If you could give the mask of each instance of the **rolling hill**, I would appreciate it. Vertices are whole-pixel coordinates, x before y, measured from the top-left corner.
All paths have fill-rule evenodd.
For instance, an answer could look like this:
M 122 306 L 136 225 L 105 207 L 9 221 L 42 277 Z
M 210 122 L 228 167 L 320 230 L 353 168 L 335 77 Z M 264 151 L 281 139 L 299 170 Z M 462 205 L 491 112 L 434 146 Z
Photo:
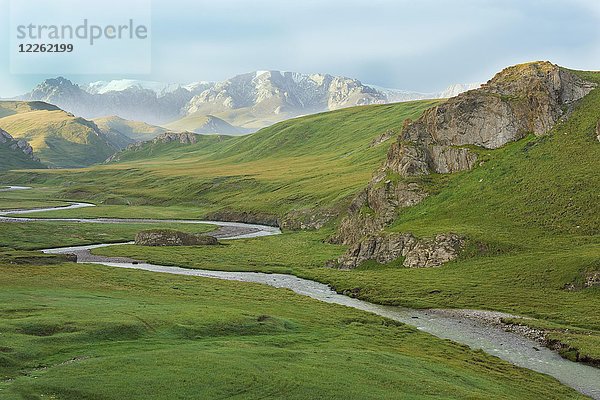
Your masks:
M 150 142 L 116 155 L 122 163 L 96 167 L 77 174 L 90 180 L 89 184 L 75 186 L 99 200 L 110 192 L 123 196 L 131 203 L 174 203 L 203 204 L 207 211 L 229 210 L 236 211 L 252 210 L 265 213 L 282 215 L 294 209 L 323 207 L 341 212 L 340 206 L 368 182 L 372 171 L 385 157 L 389 140 L 400 130 L 406 118 L 417 118 L 424 110 L 439 101 L 420 101 L 413 102 L 352 108 L 285 121 L 251 135 L 219 140 L 210 135 L 198 139 L 197 144 L 185 145 L 179 143 L 157 144 Z M 110 181 L 102 178 L 111 175 Z
M 1 129 L 0 130 L 0 170 L 21 169 L 30 169 L 45 168 L 33 154 L 33 150 L 27 142 L 23 140 L 16 140 L 9 134 Z
M 45 164 L 51 167 L 72 168 L 82 167 L 103 161 L 118 150 L 128 139 L 119 134 L 111 135 L 106 135 L 92 122 L 72 115 L 54 106 L 37 102 L 0 102 L 0 108 L 4 116 L 0 120 L 0 127 L 11 134 L 16 139 L 25 139 L 31 146 L 36 156 Z
M 172 131 L 186 131 L 202 134 L 204 134 L 238 135 L 251 132 L 249 130 L 235 127 L 220 118 L 210 115 L 206 115 L 199 113 L 194 113 L 172 122 L 164 125 L 165 128 Z
M 108 116 L 106 117 L 96 118 L 92 120 L 104 134 L 120 135 L 131 140 L 127 143 L 125 145 L 120 147 L 124 148 L 128 144 L 134 142 L 147 141 L 153 139 L 159 135 L 168 131 L 168 129 L 148 124 L 144 122 L 127 120 L 116 116 Z

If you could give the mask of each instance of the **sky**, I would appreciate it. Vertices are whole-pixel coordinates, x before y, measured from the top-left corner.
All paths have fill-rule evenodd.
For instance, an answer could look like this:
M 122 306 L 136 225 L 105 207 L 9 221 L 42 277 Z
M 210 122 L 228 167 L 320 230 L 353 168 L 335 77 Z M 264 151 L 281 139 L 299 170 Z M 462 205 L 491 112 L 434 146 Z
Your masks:
M 224 80 L 235 75 L 256 70 L 280 70 L 310 73 L 326 73 L 356 78 L 365 83 L 392 88 L 428 92 L 440 90 L 453 83 L 483 83 L 505 66 L 533 60 L 548 60 L 572 69 L 600 70 L 600 0 L 340 0 L 298 1 L 276 0 L 167 0 L 148 0 L 151 4 L 150 66 L 141 73 L 70 73 L 60 74 L 77 83 L 126 78 L 181 83 Z M 11 74 L 9 55 L 14 46 L 10 39 L 14 34 L 10 27 L 9 0 L 0 1 L 0 60 L 0 97 L 14 96 L 28 91 L 44 79 L 54 77 L 60 73 Z M 133 3 L 127 0 L 106 0 L 101 3 L 110 13 L 121 16 L 136 15 Z M 92 57 L 86 57 L 86 62 L 103 62 L 103 53 L 99 49 Z M 122 58 L 128 57 L 127 49 L 120 49 Z M 80 0 L 81 8 L 91 3 L 87 0 Z M 29 10 L 34 19 L 36 7 Z

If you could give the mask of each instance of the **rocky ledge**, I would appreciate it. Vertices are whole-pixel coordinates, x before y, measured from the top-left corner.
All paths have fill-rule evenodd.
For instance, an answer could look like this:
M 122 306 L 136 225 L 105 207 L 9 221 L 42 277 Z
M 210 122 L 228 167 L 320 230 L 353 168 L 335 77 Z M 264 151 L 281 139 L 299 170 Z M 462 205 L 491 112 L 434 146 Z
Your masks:
M 135 244 L 145 246 L 186 246 L 209 245 L 218 245 L 219 243 L 217 239 L 211 236 L 191 234 L 172 230 L 150 230 L 139 232 L 135 238 Z

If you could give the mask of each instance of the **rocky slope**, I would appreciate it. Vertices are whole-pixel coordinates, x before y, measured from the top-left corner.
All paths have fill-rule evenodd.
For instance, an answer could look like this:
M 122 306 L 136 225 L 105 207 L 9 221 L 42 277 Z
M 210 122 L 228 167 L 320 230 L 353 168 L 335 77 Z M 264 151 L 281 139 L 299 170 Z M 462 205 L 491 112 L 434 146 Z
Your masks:
M 415 122 L 407 121 L 399 137 L 391 146 L 385 163 L 374 175 L 368 187 L 354 199 L 345 218 L 332 242 L 350 245 L 350 251 L 337 261 L 343 267 L 354 267 L 367 259 L 373 259 L 387 262 L 398 255 L 406 256 L 406 237 L 391 238 L 378 233 L 393 220 L 399 209 L 419 203 L 428 195 L 418 181 L 418 177 L 434 173 L 450 173 L 472 169 L 477 163 L 477 148 L 494 149 L 522 138 L 528 134 L 544 135 L 562 118 L 567 118 L 574 103 L 592 90 L 595 85 L 579 78 L 569 71 L 547 62 L 535 62 L 506 68 L 479 89 L 466 92 L 428 110 Z M 433 248 L 450 248 L 445 244 L 436 244 L 436 240 L 426 239 L 430 245 L 428 252 Z M 406 266 L 432 266 L 441 264 L 437 262 L 422 261 Z M 457 252 L 441 251 L 451 255 L 438 259 L 446 261 L 456 257 Z M 456 250 L 456 246 L 449 247 Z
M 14 138 L 7 132 L 1 129 L 0 130 L 0 169 L 21 168 L 43 168 L 43 167 L 39 160 L 33 153 L 33 149 L 26 140 L 18 140 Z

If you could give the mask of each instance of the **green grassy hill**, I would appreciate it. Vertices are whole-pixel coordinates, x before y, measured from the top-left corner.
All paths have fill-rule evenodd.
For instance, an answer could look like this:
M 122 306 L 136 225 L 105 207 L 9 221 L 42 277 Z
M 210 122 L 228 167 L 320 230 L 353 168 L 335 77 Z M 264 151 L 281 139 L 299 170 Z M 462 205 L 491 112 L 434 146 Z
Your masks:
M 131 204 L 170 205 L 176 204 L 200 207 L 205 212 L 221 209 L 247 210 L 280 215 L 295 209 L 321 207 L 339 207 L 367 183 L 373 171 L 384 159 L 390 141 L 377 145 L 372 142 L 388 132 L 398 132 L 406 118 L 417 118 L 424 109 L 432 105 L 433 100 L 385 105 L 352 108 L 285 121 L 248 136 L 224 139 L 218 136 L 207 136 L 194 145 L 168 144 L 147 144 L 139 150 L 120 154 L 121 163 L 95 167 L 79 172 L 75 175 L 53 172 L 41 174 L 27 174 L 27 179 L 39 182 L 59 182 L 65 179 L 75 179 L 76 183 L 64 191 L 64 196 L 85 196 L 100 202 L 110 194 L 121 196 Z
M 19 150 L 13 150 L 4 146 L 0 143 L 0 171 L 10 170 L 17 169 L 32 169 L 45 168 L 42 164 L 38 162 L 33 160 L 21 151 Z
M 94 123 L 74 116 L 46 103 L 36 102 L 0 102 L 0 110 L 4 116 L 0 120 L 0 127 L 10 133 L 14 138 L 27 140 L 33 148 L 35 154 L 45 164 L 52 167 L 81 167 L 104 161 L 119 148 L 122 139 L 118 136 L 112 137 L 103 134 Z
M 130 142 L 146 141 L 150 140 L 167 131 L 167 129 L 138 121 L 132 121 L 121 118 L 117 116 L 106 116 L 108 117 L 96 118 L 92 121 L 106 134 L 120 134 L 132 140 Z

